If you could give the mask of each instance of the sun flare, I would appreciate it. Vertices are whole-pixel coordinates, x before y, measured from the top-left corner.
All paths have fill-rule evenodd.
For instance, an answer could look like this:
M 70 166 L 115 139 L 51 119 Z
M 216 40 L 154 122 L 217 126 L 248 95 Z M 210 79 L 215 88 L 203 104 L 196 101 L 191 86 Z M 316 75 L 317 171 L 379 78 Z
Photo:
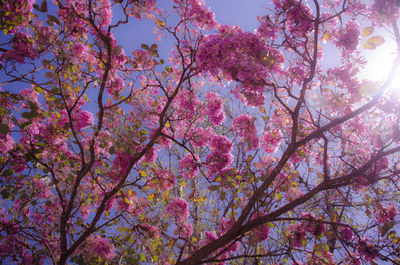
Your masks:
M 374 50 L 365 50 L 365 53 L 363 54 L 368 61 L 366 67 L 360 71 L 360 78 L 369 80 L 375 82 L 384 82 L 387 78 L 391 70 L 394 65 L 394 61 L 396 57 L 397 50 L 395 41 L 390 38 L 391 37 L 386 37 L 386 42 Z M 394 88 L 400 90 L 400 72 L 398 68 L 395 74 L 389 87 Z

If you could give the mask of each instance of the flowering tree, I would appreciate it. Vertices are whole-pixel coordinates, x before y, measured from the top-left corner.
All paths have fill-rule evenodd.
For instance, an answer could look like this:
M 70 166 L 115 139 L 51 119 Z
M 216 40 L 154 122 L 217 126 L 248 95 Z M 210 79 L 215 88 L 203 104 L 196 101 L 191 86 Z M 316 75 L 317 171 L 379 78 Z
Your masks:
M 39 264 L 290 264 L 353 264 L 400 263 L 400 233 L 397 214 L 399 206 L 400 100 L 390 85 L 400 58 L 396 58 L 386 81 L 374 82 L 361 78 L 360 73 L 367 62 L 361 52 L 393 39 L 400 48 L 400 35 L 396 21 L 400 13 L 398 0 L 377 0 L 369 2 L 358 0 L 274 0 L 254 32 L 246 32 L 239 27 L 219 24 L 203 0 L 173 0 L 170 7 L 163 11 L 154 0 L 56 0 L 37 3 L 32 0 L 0 0 L 0 27 L 3 32 L 0 53 L 1 64 L 0 119 L 0 260 L 6 263 Z M 173 39 L 175 44 L 167 58 L 161 58 L 156 44 L 144 44 L 136 50 L 118 45 L 118 27 L 128 23 L 141 23 L 145 18 L 154 21 L 155 33 L 161 38 Z M 385 38 L 373 32 L 383 27 L 390 33 Z M 333 62 L 323 61 L 332 51 L 337 59 Z

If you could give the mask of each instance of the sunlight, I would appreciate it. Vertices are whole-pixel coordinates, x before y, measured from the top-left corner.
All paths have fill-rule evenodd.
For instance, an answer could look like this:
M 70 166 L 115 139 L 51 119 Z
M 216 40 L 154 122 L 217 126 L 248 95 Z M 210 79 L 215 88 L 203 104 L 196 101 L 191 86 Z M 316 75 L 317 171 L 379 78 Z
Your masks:
M 390 71 L 393 66 L 393 61 L 395 60 L 396 52 L 396 42 L 389 37 L 385 37 L 385 43 L 380 46 L 375 50 L 364 50 L 365 52 L 363 54 L 368 61 L 365 69 L 361 70 L 359 77 L 362 79 L 367 79 L 374 82 L 384 82 L 388 76 Z M 395 76 L 389 87 L 400 90 L 400 74 L 398 70 Z

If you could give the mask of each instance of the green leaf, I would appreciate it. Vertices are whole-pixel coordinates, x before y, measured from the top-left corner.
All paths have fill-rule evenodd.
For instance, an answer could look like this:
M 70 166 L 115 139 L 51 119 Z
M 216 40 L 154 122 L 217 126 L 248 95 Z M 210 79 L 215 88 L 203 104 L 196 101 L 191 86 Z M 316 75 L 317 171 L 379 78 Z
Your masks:
M 61 24 L 60 20 L 56 17 L 52 15 L 47 15 L 48 19 L 48 21 L 52 23 L 54 22 L 59 25 L 61 25 Z
M 35 112 L 38 110 L 38 106 L 36 105 L 37 104 L 31 101 L 28 101 L 28 105 L 29 104 L 31 110 Z
M 21 114 L 21 116 L 27 119 L 32 119 L 36 117 L 37 116 L 37 112 L 36 112 L 30 111 L 32 112 L 25 112 Z
M 3 190 L 2 189 L 0 193 L 2 197 L 2 198 L 6 200 L 7 199 L 9 198 L 9 194 L 10 195 L 8 190 L 4 189 Z
M 9 126 L 6 124 L 0 124 L 0 134 L 3 134 L 4 135 L 8 133 L 9 131 Z
M 11 176 L 14 172 L 14 170 L 12 169 L 7 169 L 1 174 L 6 177 Z
M 30 125 L 31 123 L 32 125 L 32 121 L 28 121 L 26 122 L 25 122 L 19 125 L 20 128 L 23 129 Z
M 166 69 L 166 71 L 170 73 L 174 72 L 173 71 L 172 67 L 168 66 L 164 68 Z
M 213 186 L 210 186 L 207 188 L 211 191 L 215 191 L 219 189 L 219 185 L 211 185 Z
M 142 44 L 141 47 L 146 50 L 149 50 L 149 46 L 146 44 Z

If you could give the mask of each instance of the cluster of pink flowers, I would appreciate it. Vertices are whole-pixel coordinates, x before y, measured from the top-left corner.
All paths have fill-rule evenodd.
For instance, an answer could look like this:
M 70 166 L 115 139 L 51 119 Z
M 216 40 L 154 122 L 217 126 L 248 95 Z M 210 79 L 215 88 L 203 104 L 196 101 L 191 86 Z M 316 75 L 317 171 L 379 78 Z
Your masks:
M 156 159 L 158 155 L 158 153 L 154 146 L 148 150 L 145 154 L 143 158 L 144 161 L 148 163 L 153 163 Z
M 97 256 L 99 256 L 103 258 L 108 260 L 112 260 L 114 258 L 115 254 L 115 248 L 113 244 L 107 239 L 99 236 L 93 236 L 89 238 L 87 248 L 86 248 L 90 255 Z
M 347 226 L 340 226 L 340 239 L 344 241 L 348 241 L 352 240 L 353 236 L 353 232 L 352 229 Z
M 96 61 L 95 55 L 91 54 L 89 47 L 80 43 L 76 43 L 72 48 L 71 50 L 72 56 L 72 62 L 76 64 L 78 64 L 83 61 L 89 63 L 93 65 L 95 65 Z
M 229 254 L 238 250 L 239 242 L 237 242 L 235 243 L 227 249 L 225 248 L 228 246 L 225 246 L 216 251 L 218 253 L 222 251 L 224 251 L 215 259 L 223 259 L 227 258 Z M 206 245 L 211 242 L 217 239 L 218 239 L 218 235 L 213 231 L 204 231 L 204 236 L 205 236 L 202 242 L 203 245 Z M 214 264 L 220 265 L 224 265 L 227 263 L 224 261 L 222 262 L 216 263 Z
M 253 232 L 253 233 L 256 238 L 257 242 L 260 242 L 267 239 L 269 236 L 269 226 L 266 224 L 262 224 L 254 229 Z M 260 212 L 256 212 L 258 213 L 253 214 L 252 218 L 251 218 L 252 220 L 256 218 L 264 215 L 264 213 Z
M 199 47 L 197 54 L 197 66 L 200 71 L 216 76 L 221 72 L 227 80 L 234 80 L 240 82 L 242 89 L 242 94 L 246 97 L 248 105 L 260 105 L 264 100 L 263 94 L 266 83 L 266 79 L 272 70 L 279 70 L 280 66 L 283 62 L 283 58 L 279 51 L 267 46 L 264 41 L 260 39 L 258 35 L 250 32 L 244 32 L 239 27 L 219 26 L 219 34 L 213 34 L 205 37 Z
M 118 152 L 113 162 L 113 164 L 110 170 L 109 175 L 112 180 L 117 181 L 125 174 L 128 168 L 129 164 L 133 157 L 132 155 L 122 152 Z
M 313 221 L 309 221 L 304 224 L 304 230 L 307 232 L 311 233 L 312 235 L 317 237 L 318 236 L 324 233 L 326 230 L 324 223 L 318 220 L 313 213 L 305 213 L 301 216 L 304 218 Z
M 246 143 L 249 150 L 255 149 L 259 147 L 259 143 L 257 135 L 257 130 L 255 126 L 255 118 L 253 118 L 246 114 L 239 116 L 234 119 L 232 125 L 233 130 L 237 133 L 238 133 L 242 141 Z
M 89 15 L 88 14 L 85 1 L 80 1 L 73 0 L 69 1 L 66 1 L 62 8 L 60 7 L 57 12 L 58 14 L 59 19 L 64 22 L 69 27 L 71 32 L 73 32 L 77 35 L 88 32 L 88 27 L 86 21 L 77 15 L 78 14 L 85 16 Z
M 260 147 L 267 153 L 272 153 L 276 152 L 282 140 L 282 135 L 280 130 L 276 128 L 275 129 L 267 131 L 264 131 L 263 135 L 261 137 L 261 142 Z
M 223 217 L 220 224 L 219 229 L 219 233 L 222 235 L 228 231 L 233 225 L 234 224 L 234 220 L 232 219 L 227 219 Z M 238 241 L 234 243 L 227 249 L 227 252 L 234 252 L 238 251 L 240 244 L 240 242 Z
M 357 249 L 360 255 L 364 257 L 366 260 L 370 262 L 375 260 L 378 256 L 378 252 L 379 253 L 376 247 L 372 244 L 365 238 L 364 237 L 360 239 L 359 239 L 357 243 Z
M 399 17 L 400 9 L 400 2 L 396 0 L 375 0 L 373 5 L 371 7 L 371 17 L 376 18 L 381 21 L 387 23 L 391 23 L 391 22 Z
M 77 132 L 90 126 L 94 124 L 94 118 L 92 113 L 90 112 L 79 109 L 75 109 L 72 113 L 72 123 L 73 127 Z M 57 125 L 61 128 L 65 125 L 69 123 L 69 117 L 67 111 L 63 109 L 59 113 L 60 117 L 58 119 Z
M 306 234 L 301 224 L 297 224 L 297 225 L 292 224 L 288 226 L 288 229 L 289 233 L 288 237 L 292 246 L 295 247 L 302 247 L 303 245 L 303 241 L 305 240 Z
M 188 179 L 191 179 L 197 176 L 199 169 L 198 165 L 196 161 L 193 157 L 192 154 L 188 153 L 181 161 L 179 167 L 179 173 L 184 177 Z M 198 161 L 199 161 L 198 157 L 197 160 Z
M 209 142 L 211 149 L 211 153 L 206 157 L 208 167 L 210 171 L 210 176 L 224 169 L 232 163 L 232 154 L 231 156 L 232 145 L 231 141 L 226 137 L 221 135 L 215 135 L 217 136 L 212 136 Z
M 210 29 L 217 25 L 217 23 L 215 20 L 215 15 L 205 3 L 204 0 L 174 0 L 174 4 L 175 3 L 179 5 L 178 11 L 183 18 L 187 19 L 191 19 L 201 28 L 205 28 Z
M 183 221 L 188 218 L 189 214 L 189 208 L 188 204 L 186 200 L 180 197 L 176 197 L 171 201 L 170 201 L 166 208 L 168 214 L 169 214 L 174 217 L 178 220 Z
M 393 220 L 397 215 L 398 214 L 396 209 L 394 205 L 392 204 L 391 204 L 387 207 L 383 207 L 375 212 L 377 222 L 381 223 L 385 223 Z
M 207 130 L 200 128 L 194 128 L 188 132 L 186 137 L 189 139 L 193 147 L 203 147 L 207 145 L 212 133 L 211 129 L 209 127 Z
M 221 125 L 225 118 L 225 114 L 223 108 L 223 104 L 222 100 L 218 95 L 217 93 L 212 92 L 208 92 L 206 95 L 207 104 L 206 113 L 209 120 L 213 125 L 218 126 L 216 125 Z
M 307 232 L 311 234 L 312 236 L 317 237 L 324 233 L 326 230 L 326 228 L 323 222 L 317 219 L 314 214 L 310 213 L 306 213 L 302 215 L 302 217 L 308 220 L 300 224 L 290 224 L 288 227 L 288 236 L 291 244 L 295 247 L 301 247 L 303 246 L 303 242 L 306 238 Z
M 180 119 L 184 119 L 189 120 L 194 116 L 196 105 L 199 103 L 196 96 L 193 92 L 187 91 L 182 91 L 176 98 L 176 99 L 178 106 L 178 114 Z
M 158 184 L 158 188 L 165 191 L 165 190 L 169 190 L 172 189 L 175 183 L 175 175 L 170 172 L 169 170 L 163 169 L 156 173 Z
M 32 11 L 35 0 L 14 0 L 12 1 L 2 1 L 1 6 L 2 15 L 0 19 L 0 30 L 6 30 L 5 32 L 9 31 L 12 33 L 16 32 L 20 27 L 24 27 L 30 20 L 30 14 Z
M 191 236 L 193 232 L 193 228 L 191 224 L 188 222 L 189 212 L 189 208 L 188 204 L 186 200 L 180 197 L 176 197 L 167 205 L 166 209 L 167 213 L 171 216 L 173 216 L 176 224 L 176 230 L 175 230 L 179 235 L 179 236 L 183 238 L 187 238 Z
M 12 45 L 12 49 L 6 51 L 2 54 L 0 55 L 0 59 L 5 61 L 14 60 L 18 62 L 19 63 L 24 63 L 26 58 L 32 59 L 32 60 L 38 57 L 38 52 L 33 40 L 29 34 L 27 33 L 21 32 L 17 32 L 14 37 L 13 43 Z
M 359 91 L 360 85 L 358 81 L 354 75 L 352 75 L 353 70 L 351 65 L 345 65 L 347 66 L 336 67 L 327 71 L 328 76 L 326 82 L 332 81 L 335 82 L 335 85 L 341 88 L 346 89 L 351 93 L 353 97 L 357 98 L 358 95 L 359 97 Z
M 337 38 L 336 45 L 343 48 L 347 51 L 351 52 L 355 50 L 358 46 L 359 42 L 360 29 L 358 23 L 352 20 L 348 22 L 347 21 L 346 28 L 344 29 L 340 29 L 337 35 Z
M 271 19 L 267 16 L 263 17 L 257 17 L 258 21 L 260 22 L 260 26 L 257 28 L 257 32 L 260 37 L 267 39 L 275 39 L 278 37 L 277 32 L 277 27 L 272 23 Z
M 313 17 L 312 13 L 311 8 L 307 5 L 302 4 L 300 0 L 273 0 L 276 9 L 284 11 L 282 13 L 287 15 L 284 19 L 285 23 L 285 27 L 296 37 L 303 37 L 313 29 Z

